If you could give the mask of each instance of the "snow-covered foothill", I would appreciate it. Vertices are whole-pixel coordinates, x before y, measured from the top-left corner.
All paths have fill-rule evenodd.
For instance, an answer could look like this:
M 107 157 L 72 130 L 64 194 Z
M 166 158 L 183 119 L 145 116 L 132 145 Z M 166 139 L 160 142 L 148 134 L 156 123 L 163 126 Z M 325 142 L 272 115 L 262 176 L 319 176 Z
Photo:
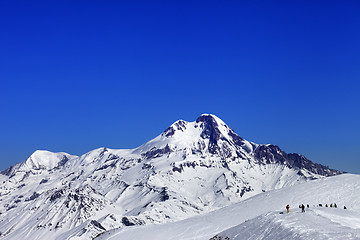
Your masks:
M 138 240 L 152 239 L 165 240 L 196 240 L 221 239 L 242 240 L 249 239 L 253 240 L 268 239 L 293 239 L 297 240 L 320 239 L 331 239 L 335 240 L 350 239 L 360 239 L 360 175 L 344 174 L 337 176 L 325 178 L 259 194 L 246 200 L 218 210 L 173 223 L 145 226 L 136 226 L 129 228 L 109 231 L 100 236 L 95 240 L 113 240 L 117 239 Z M 309 204 L 310 208 L 306 208 L 305 213 L 301 213 L 300 204 Z M 338 208 L 325 207 L 325 203 L 329 205 L 336 203 Z M 290 211 L 287 215 L 285 208 L 286 204 L 290 204 Z M 320 203 L 324 207 L 319 207 Z

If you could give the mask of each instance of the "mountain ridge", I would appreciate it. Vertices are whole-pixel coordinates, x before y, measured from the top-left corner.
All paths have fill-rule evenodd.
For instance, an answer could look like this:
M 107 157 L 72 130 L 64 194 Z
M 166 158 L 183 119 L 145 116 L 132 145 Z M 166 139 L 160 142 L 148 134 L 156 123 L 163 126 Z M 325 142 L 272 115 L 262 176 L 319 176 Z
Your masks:
M 224 207 L 243 200 L 262 192 L 302 183 L 314 179 L 340 174 L 341 172 L 312 162 L 300 154 L 288 154 L 275 145 L 252 143 L 240 137 L 217 116 L 209 114 L 202 114 L 193 122 L 178 120 L 158 136 L 134 149 L 118 149 L 98 148 L 80 156 L 75 156 L 65 153 L 53 153 L 46 151 L 37 151 L 24 162 L 2 172 L 0 179 L 3 183 L 0 187 L 0 213 L 4 220 L 0 222 L 0 231 L 5 239 L 17 238 L 16 229 L 30 228 L 32 233 L 40 237 L 48 231 L 52 233 L 52 238 L 59 239 L 72 236 L 87 239 L 109 229 L 134 225 L 170 222 L 176 221 Z M 19 215 L 24 219 L 21 223 L 17 222 Z

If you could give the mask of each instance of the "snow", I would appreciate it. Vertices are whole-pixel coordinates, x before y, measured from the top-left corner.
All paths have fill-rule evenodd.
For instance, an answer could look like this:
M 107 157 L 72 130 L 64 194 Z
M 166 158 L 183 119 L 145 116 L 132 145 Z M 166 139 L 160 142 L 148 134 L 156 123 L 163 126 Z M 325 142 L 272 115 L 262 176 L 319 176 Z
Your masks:
M 201 135 L 203 129 L 200 127 L 201 123 L 195 122 L 189 122 L 182 120 L 178 120 L 169 127 L 174 129 L 174 134 L 168 137 L 164 134 L 162 134 L 139 147 L 134 149 L 133 153 L 139 154 L 144 153 L 153 149 L 161 149 L 169 145 L 172 150 L 174 148 L 179 149 L 190 149 L 198 147 L 199 142 L 204 144 L 204 146 L 208 146 L 208 139 L 202 139 L 200 135 Z M 203 114 L 200 116 L 211 116 L 214 120 L 218 127 L 218 129 L 225 138 L 230 139 L 229 134 L 230 129 L 221 119 L 214 115 L 210 114 Z M 252 148 L 250 143 L 244 140 L 248 148 Z
M 324 208 L 320 209 L 316 208 L 310 208 L 304 213 L 298 210 L 289 214 L 279 214 L 278 212 L 274 212 L 262 215 L 216 235 L 223 238 L 228 237 L 233 240 L 239 240 L 246 239 L 250 240 L 261 239 L 287 239 L 291 240 L 310 239 L 318 240 L 341 239 L 346 239 L 350 240 L 360 239 L 360 226 L 358 223 L 360 217 L 358 213 L 341 209 Z M 356 221 L 355 225 L 351 222 Z
M 316 180 L 260 194 L 239 203 L 208 213 L 173 223 L 144 226 L 139 226 L 110 231 L 100 236 L 96 240 L 134 239 L 138 240 L 147 239 L 170 240 L 175 239 L 190 240 L 202 240 L 209 239 L 215 236 L 230 237 L 230 239 L 352 239 L 360 239 L 360 175 L 345 174 L 343 175 Z M 325 204 L 336 203 L 338 208 L 317 207 L 319 203 Z M 311 205 L 304 214 L 298 207 L 301 203 Z M 285 208 L 286 204 L 291 204 L 290 213 L 286 215 Z M 342 209 L 345 204 L 348 209 Z
M 283 203 L 278 196 L 282 192 L 270 191 L 303 183 L 311 179 L 324 177 L 303 168 L 304 175 L 298 174 L 299 169 L 275 161 L 271 164 L 264 159 L 255 158 L 255 151 L 260 145 L 254 144 L 240 138 L 221 120 L 213 115 L 205 114 L 201 117 L 211 116 L 213 119 L 206 118 L 196 122 L 177 121 L 170 128 L 154 139 L 135 149 L 118 149 L 99 148 L 78 157 L 63 153 L 53 153 L 46 151 L 37 151 L 24 162 L 17 165 L 0 176 L 1 181 L 0 190 L 0 238 L 8 240 L 25 238 L 40 239 L 90 239 L 106 229 L 122 228 L 122 230 L 110 232 L 116 234 L 131 234 L 121 239 L 130 239 L 138 234 L 145 236 L 158 235 L 160 239 L 170 239 L 173 235 L 180 239 L 205 239 L 229 228 L 242 224 L 246 221 L 283 207 L 287 202 L 298 205 L 299 196 L 294 200 L 282 195 Z M 326 194 L 314 199 L 318 190 L 330 193 L 321 183 L 314 188 L 308 202 L 317 202 L 324 201 L 342 203 L 337 199 L 330 199 Z M 353 197 L 349 192 L 339 192 L 338 198 L 345 199 L 344 203 L 350 208 Z M 353 182 L 340 179 L 346 189 L 354 189 Z M 216 144 L 213 151 L 209 151 L 210 135 L 214 137 L 211 144 Z M 147 225 L 142 227 L 125 227 L 126 223 Z M 345 222 L 348 216 L 344 215 L 339 221 Z M 292 191 L 305 192 L 300 188 Z M 210 212 L 220 208 L 219 212 Z M 261 201 L 270 202 L 264 205 Z M 244 200 L 252 197 L 250 201 Z
M 57 166 L 63 160 L 69 160 L 73 159 L 78 157 L 77 156 L 71 155 L 63 152 L 55 153 L 49 151 L 43 150 L 37 150 L 25 161 L 14 166 L 13 171 L 12 169 L 13 172 L 17 171 L 28 172 L 26 171 L 45 169 L 51 169 Z

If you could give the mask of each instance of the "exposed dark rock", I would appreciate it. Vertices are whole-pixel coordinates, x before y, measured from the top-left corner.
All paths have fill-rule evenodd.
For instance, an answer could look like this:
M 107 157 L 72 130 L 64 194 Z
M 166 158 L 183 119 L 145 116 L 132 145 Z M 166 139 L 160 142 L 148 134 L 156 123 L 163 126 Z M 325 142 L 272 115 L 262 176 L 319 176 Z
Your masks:
M 331 169 L 328 167 L 320 164 L 314 163 L 309 160 L 305 157 L 299 154 L 291 153 L 292 154 L 287 154 L 287 158 L 289 163 L 293 167 L 301 169 L 301 168 L 309 170 L 311 172 L 324 176 L 330 176 L 337 175 L 343 173 L 343 172 L 337 170 Z
M 195 161 L 189 161 L 182 163 L 177 166 L 176 167 L 175 163 L 171 166 L 173 166 L 172 170 L 173 172 L 177 172 L 181 173 L 184 169 L 184 168 L 188 167 L 186 168 L 194 168 L 200 165 Z
M 166 145 L 165 148 L 159 149 L 157 149 L 151 150 L 142 155 L 147 159 L 155 158 L 159 157 L 164 154 L 169 153 L 172 151 L 169 146 L 170 145 Z
M 172 137 L 170 136 L 174 135 L 175 131 L 173 127 L 171 125 L 170 127 L 166 129 L 163 133 L 163 135 L 165 135 L 167 137 Z
M 113 162 L 109 164 L 105 164 L 100 167 L 94 171 L 98 171 L 103 170 L 109 168 L 115 168 L 117 163 L 117 161 L 113 161 Z
M 95 220 L 91 220 L 91 222 L 90 223 L 96 227 L 105 231 L 107 230 L 100 224 L 100 223 Z
M 221 153 L 222 153 L 221 155 L 222 159 L 226 159 L 231 157 L 232 155 L 232 151 L 228 144 L 227 143 L 223 143 L 222 145 L 222 149 Z
M 50 198 L 50 202 L 51 200 L 52 202 L 59 198 L 63 196 L 65 192 L 64 191 L 62 188 L 61 190 L 54 191 L 56 192 L 53 194 L 52 195 Z
M 55 229 L 62 228 L 62 224 L 59 222 L 58 221 L 55 227 Z
M 243 139 L 239 136 L 232 130 L 229 131 L 229 136 L 232 137 L 233 142 L 238 146 L 242 146 L 244 143 L 244 139 Z
M 288 166 L 289 168 L 300 169 L 305 169 L 313 173 L 318 174 L 324 176 L 331 176 L 343 173 L 343 172 L 331 169 L 329 167 L 319 164 L 314 163 L 309 160 L 305 157 L 299 154 L 288 154 L 281 150 L 278 146 L 274 145 L 261 145 L 255 149 L 254 153 L 256 158 L 260 164 L 282 164 Z
M 191 202 L 180 200 L 181 203 L 187 206 L 189 206 L 195 209 L 196 210 L 201 211 L 201 207 L 200 209 L 199 207 L 195 205 L 190 203 Z
M 26 201 L 31 201 L 39 197 L 41 195 L 36 192 L 34 192 L 30 197 L 25 200 Z
M 122 223 L 126 226 L 133 226 L 136 224 L 132 222 L 126 217 L 123 217 L 122 219 Z
M 63 156 L 62 160 L 59 162 L 55 168 L 55 169 L 59 169 L 65 165 L 69 160 L 66 156 Z
M 12 173 L 14 166 L 10 166 L 9 168 L 0 172 L 0 174 L 8 176 L 10 176 L 11 172 Z
M 174 125 L 177 129 L 177 130 L 182 131 L 184 131 L 186 128 L 186 122 L 182 120 L 177 121 Z
M 171 126 L 165 130 L 162 134 L 163 136 L 170 137 L 174 135 L 176 130 L 183 131 L 186 129 L 186 122 L 181 120 L 180 120 L 176 122 Z
M 286 153 L 281 150 L 278 146 L 274 145 L 261 145 L 255 149 L 255 157 L 261 165 L 262 164 L 273 164 L 277 163 L 279 164 L 283 164 L 287 161 L 286 157 Z
M 160 200 L 161 201 L 165 201 L 169 199 L 169 196 L 167 192 L 167 188 L 165 187 L 163 187 L 160 193 L 160 197 L 161 195 Z
M 241 189 L 240 196 L 242 197 L 246 192 L 250 192 L 254 190 L 249 186 L 248 187 L 244 187 Z
M 142 169 L 151 169 L 153 166 L 150 164 L 144 163 L 142 167 Z
M 204 139 L 209 139 L 209 145 L 208 149 L 210 153 L 215 154 L 218 152 L 219 146 L 217 145 L 218 141 L 222 136 L 218 128 L 218 125 L 215 119 L 210 115 L 202 115 L 196 121 L 196 122 L 201 124 L 200 125 L 203 129 L 203 130 L 200 136 Z
M 12 206 L 7 207 L 6 211 L 8 211 L 12 209 L 18 207 L 15 205 L 10 205 Z
M 113 154 L 109 154 L 108 158 L 104 161 L 107 162 L 112 160 L 119 159 L 119 156 Z
M 108 149 L 104 147 L 105 148 L 102 148 L 100 152 L 98 158 L 97 156 L 98 161 L 100 158 L 101 160 L 107 151 L 108 153 Z
M 184 170 L 183 169 L 181 164 L 180 167 L 178 167 L 174 165 L 172 169 L 173 172 L 178 172 L 180 173 Z
M 42 179 L 39 184 L 42 184 L 48 182 L 48 180 L 46 179 Z

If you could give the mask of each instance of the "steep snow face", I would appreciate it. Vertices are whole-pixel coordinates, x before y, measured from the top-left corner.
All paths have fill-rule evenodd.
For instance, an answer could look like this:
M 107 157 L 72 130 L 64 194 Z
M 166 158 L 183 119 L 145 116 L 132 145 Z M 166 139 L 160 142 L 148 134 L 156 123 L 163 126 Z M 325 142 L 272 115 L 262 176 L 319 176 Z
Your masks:
M 255 145 L 248 142 L 237 136 L 232 129 L 231 129 L 220 119 L 213 115 L 207 114 L 203 114 L 194 122 L 188 122 L 181 120 L 177 121 L 168 128 L 159 136 L 135 150 L 136 153 L 145 153 L 155 149 L 168 149 L 167 151 L 183 150 L 192 151 L 193 153 L 212 154 L 221 156 L 222 158 L 237 157 L 241 154 L 236 152 L 238 151 L 243 152 L 244 148 L 239 148 L 239 146 L 244 145 L 248 151 L 251 151 Z M 244 151 L 244 155 L 246 155 L 246 151 Z
M 180 239 L 185 240 L 218 240 L 227 238 L 236 240 L 251 239 L 294 239 L 298 240 L 311 239 L 332 239 L 336 240 L 349 239 L 360 239 L 360 175 L 345 174 L 337 176 L 324 178 L 260 194 L 230 206 L 180 221 L 165 224 L 146 226 L 137 226 L 132 228 L 112 230 L 99 236 L 96 240 L 134 239 L 139 240 L 149 239 L 168 240 Z M 299 204 L 309 204 L 310 207 L 306 209 L 304 213 L 298 208 Z M 337 208 L 324 207 L 326 203 L 329 205 L 336 202 Z M 290 204 L 290 213 L 286 215 L 285 208 L 286 204 Z M 323 207 L 318 207 L 321 203 Z M 343 210 L 345 205 L 347 209 Z
M 66 239 L 72 237 L 88 239 L 109 229 L 137 225 L 172 222 L 188 218 L 239 202 L 260 193 L 340 173 L 310 161 L 298 154 L 287 154 L 276 145 L 264 145 L 248 142 L 240 137 L 220 119 L 213 115 L 203 114 L 195 122 L 177 121 L 156 138 L 135 149 L 127 149 L 117 150 L 105 148 L 96 149 L 78 157 L 63 153 L 53 153 L 45 151 L 37 151 L 24 162 L 2 172 L 0 190 L 0 235 L 5 239 L 18 239 L 30 236 L 34 239 L 43 239 L 46 234 L 53 239 Z M 25 228 L 28 235 L 21 234 Z

